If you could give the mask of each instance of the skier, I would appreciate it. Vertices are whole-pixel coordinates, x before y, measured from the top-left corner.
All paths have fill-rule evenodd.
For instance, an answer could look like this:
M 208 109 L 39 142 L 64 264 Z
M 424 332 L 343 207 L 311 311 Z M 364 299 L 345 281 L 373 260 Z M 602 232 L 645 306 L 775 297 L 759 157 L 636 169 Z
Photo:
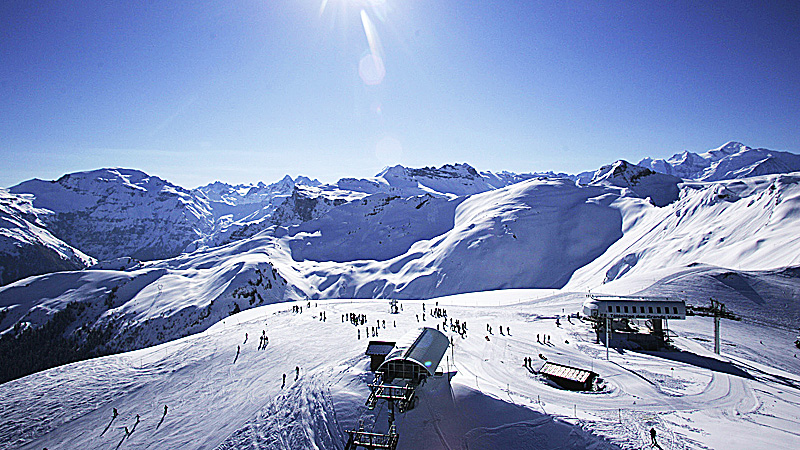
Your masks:
M 248 333 L 245 333 L 245 339 L 243 343 L 244 345 L 247 342 L 248 338 Z
M 115 408 L 111 408 L 113 409 L 112 414 L 112 419 L 114 419 L 119 415 L 117 409 Z
M 299 366 L 296 366 L 296 374 L 295 381 L 297 381 L 299 377 L 299 373 L 300 371 Z
M 651 428 L 650 431 L 651 442 L 651 446 L 658 446 L 656 439 L 656 430 L 653 428 Z
M 166 404 L 164 407 L 164 410 L 163 415 L 166 416 L 168 408 Z
M 285 386 L 286 379 L 286 375 L 284 372 L 283 376 L 283 380 L 281 388 L 284 388 Z

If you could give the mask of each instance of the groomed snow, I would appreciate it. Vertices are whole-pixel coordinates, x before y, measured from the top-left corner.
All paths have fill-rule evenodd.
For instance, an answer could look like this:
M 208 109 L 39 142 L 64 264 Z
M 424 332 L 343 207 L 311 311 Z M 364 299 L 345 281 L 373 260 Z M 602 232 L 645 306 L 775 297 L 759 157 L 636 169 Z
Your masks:
M 649 448 L 649 428 L 654 427 L 662 449 L 741 448 L 756 449 L 797 448 L 800 436 L 800 363 L 770 328 L 741 322 L 738 334 L 726 334 L 722 357 L 710 353 L 711 319 L 701 318 L 670 322 L 679 352 L 611 351 L 609 361 L 586 323 L 573 319 L 556 326 L 554 317 L 579 310 L 584 295 L 532 290 L 510 290 L 451 296 L 439 302 L 450 317 L 468 321 L 467 339 L 448 331 L 455 344 L 438 369 L 452 376 L 431 379 L 419 389 L 420 403 L 415 409 L 397 416 L 400 449 Z M 366 328 L 386 320 L 376 339 L 393 340 L 421 323 L 423 302 L 429 314 L 436 301 L 401 301 L 402 313 L 391 316 L 387 300 L 329 300 L 298 303 L 304 313 L 291 313 L 292 303 L 259 307 L 231 316 L 201 333 L 147 349 L 70 364 L 0 385 L 0 413 L 5 421 L 0 431 L 0 449 L 119 448 L 237 448 L 294 449 L 343 448 L 346 434 L 363 417 L 367 429 L 386 429 L 386 406 L 366 411 L 368 368 Z M 540 353 L 551 361 L 589 368 L 599 373 L 608 388 L 604 392 L 578 393 L 557 389 L 523 367 L 523 357 L 534 357 L 534 369 L 541 365 Z M 784 348 L 787 372 L 740 356 L 728 349 L 760 350 L 756 335 Z M 367 313 L 367 325 L 358 327 L 342 322 L 342 313 Z M 265 350 L 257 350 L 263 329 L 270 341 Z M 536 335 L 550 335 L 550 345 L 537 344 Z M 433 326 L 442 322 L 426 313 L 424 325 Z M 287 374 L 286 388 L 281 388 L 282 374 Z M 300 378 L 295 382 L 295 366 L 300 367 Z M 121 415 L 112 421 L 112 407 Z M 126 439 L 124 427 L 133 430 Z M 328 321 L 319 321 L 323 311 Z

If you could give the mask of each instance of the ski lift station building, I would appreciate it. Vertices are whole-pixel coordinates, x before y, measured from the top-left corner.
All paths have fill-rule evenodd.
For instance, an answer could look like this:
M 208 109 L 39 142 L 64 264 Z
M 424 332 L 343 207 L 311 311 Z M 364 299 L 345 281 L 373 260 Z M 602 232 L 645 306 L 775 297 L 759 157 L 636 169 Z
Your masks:
M 667 320 L 683 320 L 686 316 L 686 306 L 684 300 L 676 300 L 665 297 L 643 297 L 588 294 L 583 306 L 584 315 L 596 320 L 606 332 L 605 340 L 607 345 L 623 345 L 622 341 L 633 342 L 642 349 L 655 350 L 663 346 L 668 337 Z M 650 334 L 632 333 L 614 333 L 614 320 L 620 321 L 622 319 L 643 319 L 648 320 L 651 327 Z M 618 340 L 617 344 L 611 343 Z
M 423 327 L 410 331 L 398 340 L 392 351 L 387 354 L 383 363 L 379 366 L 378 371 L 383 373 L 385 379 L 389 381 L 396 378 L 410 380 L 416 383 L 428 376 L 434 375 L 449 346 L 449 341 L 445 334 L 435 329 L 427 327 Z

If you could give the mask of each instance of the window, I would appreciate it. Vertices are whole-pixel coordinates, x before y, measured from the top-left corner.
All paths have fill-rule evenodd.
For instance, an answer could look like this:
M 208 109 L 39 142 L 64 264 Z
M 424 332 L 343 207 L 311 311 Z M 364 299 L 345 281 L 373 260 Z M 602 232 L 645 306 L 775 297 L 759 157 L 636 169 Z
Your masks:
M 661 314 L 661 307 L 656 307 L 657 313 L 660 314 Z
M 640 313 L 645 313 L 645 308 L 644 306 L 640 306 Z
M 628 313 L 628 306 L 624 306 L 624 312 L 627 313 Z
M 676 314 L 677 316 L 678 312 L 678 308 L 677 307 L 673 307 L 674 314 Z
M 620 311 L 620 306 L 616 306 L 616 312 L 619 313 Z
M 608 312 L 612 312 L 612 307 L 611 305 L 607 305 L 607 310 Z
M 649 311 L 650 315 L 651 314 L 653 313 L 653 309 L 652 307 L 648 307 Z

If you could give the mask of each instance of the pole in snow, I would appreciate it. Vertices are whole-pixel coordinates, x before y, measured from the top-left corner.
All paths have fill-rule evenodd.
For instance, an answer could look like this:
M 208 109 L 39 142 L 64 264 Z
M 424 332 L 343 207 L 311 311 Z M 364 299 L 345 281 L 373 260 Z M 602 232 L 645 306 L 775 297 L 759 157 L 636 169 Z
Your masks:
M 609 350 L 610 330 L 610 321 L 609 317 L 606 317 L 606 357 L 608 361 L 609 359 Z

